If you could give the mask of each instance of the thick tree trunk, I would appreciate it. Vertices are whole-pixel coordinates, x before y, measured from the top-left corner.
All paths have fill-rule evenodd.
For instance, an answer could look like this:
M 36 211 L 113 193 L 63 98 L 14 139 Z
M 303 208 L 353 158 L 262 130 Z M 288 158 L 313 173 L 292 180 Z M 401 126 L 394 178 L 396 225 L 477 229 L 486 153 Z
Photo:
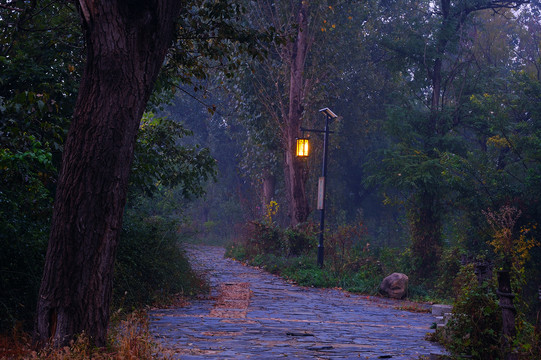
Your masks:
M 173 0 L 135 2 L 115 1 L 91 1 L 79 0 L 87 48 L 87 60 L 71 127 L 66 141 L 54 208 L 52 226 L 38 302 L 35 338 L 41 343 L 53 342 L 57 346 L 65 344 L 82 331 L 98 346 L 105 345 L 112 288 L 114 262 L 125 202 L 128 179 L 138 127 L 152 88 L 174 34 L 174 27 L 182 2 Z
M 263 195 L 262 193 L 263 198 L 262 201 L 264 206 L 263 208 L 268 205 L 273 199 L 276 187 L 276 178 L 274 174 L 272 174 L 270 170 L 265 170 L 263 176 Z
M 510 279 L 510 272 L 506 270 L 498 272 L 498 289 L 497 293 L 499 297 L 499 305 L 502 310 L 502 337 L 501 341 L 502 351 L 505 360 L 517 360 L 517 355 L 513 350 L 513 341 L 516 334 L 515 321 L 516 310 L 513 304 L 514 295 L 512 291 Z
M 308 51 L 308 1 L 302 1 L 299 8 L 298 19 L 298 33 L 295 42 L 291 44 L 292 48 L 291 54 L 290 73 L 289 103 L 288 120 L 286 130 L 285 166 L 284 168 L 288 202 L 289 202 L 289 210 L 290 224 L 294 226 L 307 220 L 309 213 L 308 201 L 306 195 L 305 186 L 308 174 L 305 162 L 295 156 L 296 144 L 296 138 L 299 133 L 302 121 L 304 93 L 304 73 L 305 63 Z
M 412 250 L 414 259 L 417 263 L 417 274 L 414 274 L 420 279 L 428 279 L 433 278 L 436 274 L 438 263 L 440 259 L 442 250 L 441 237 L 441 223 L 439 211 L 441 211 L 441 206 L 433 194 L 422 192 L 415 196 L 413 208 L 409 212 L 409 218 L 412 236 Z

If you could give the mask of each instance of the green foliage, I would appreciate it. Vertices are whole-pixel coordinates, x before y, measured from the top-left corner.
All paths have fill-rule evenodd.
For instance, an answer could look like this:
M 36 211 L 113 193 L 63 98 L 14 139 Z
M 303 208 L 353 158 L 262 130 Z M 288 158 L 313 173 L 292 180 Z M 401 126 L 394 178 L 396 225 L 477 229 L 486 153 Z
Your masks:
M 442 257 L 438 265 L 439 273 L 438 280 L 435 286 L 435 293 L 440 297 L 446 299 L 452 299 L 456 297 L 457 293 L 456 289 L 452 285 L 456 280 L 461 268 L 461 250 L 457 247 L 453 247 L 444 250 Z
M 515 340 L 515 344 L 524 358 L 531 359 L 537 359 L 541 358 L 541 329 L 537 328 L 536 330 L 535 326 L 531 324 L 526 322 L 522 322 Z
M 216 179 L 215 160 L 211 157 L 208 149 L 201 149 L 197 146 L 190 147 L 181 145 L 180 141 L 186 136 L 193 134 L 177 122 L 161 117 L 156 117 L 151 113 L 147 113 L 142 117 L 130 179 L 131 190 L 151 196 L 162 187 L 171 188 L 180 186 L 184 197 L 198 197 L 204 193 L 203 185 L 210 179 Z
M 340 283 L 340 279 L 332 272 L 318 267 L 316 259 L 313 255 L 309 256 L 304 256 L 296 258 L 291 258 L 287 264 L 281 272 L 284 277 L 293 281 L 297 284 L 302 286 L 306 286 L 326 288 L 338 287 Z
M 316 256 L 317 232 L 314 225 L 302 224 L 297 227 L 284 229 L 266 222 L 251 222 L 251 229 L 242 242 L 234 242 L 227 246 L 226 256 L 263 268 L 272 273 L 280 275 L 302 286 L 325 287 L 339 287 L 350 291 L 373 294 L 377 294 L 379 285 L 384 277 L 395 271 L 399 271 L 400 257 L 395 250 L 385 249 L 380 251 L 382 262 L 377 258 L 366 240 L 362 225 L 340 227 L 334 232 L 326 233 L 325 254 L 325 265 L 322 269 L 317 266 Z M 298 252 L 292 251 L 300 244 L 304 245 L 297 247 Z
M 274 223 L 270 223 L 266 221 L 261 222 L 257 221 L 253 221 L 248 224 L 248 230 L 243 241 L 239 244 L 243 247 L 247 258 L 254 258 L 259 255 L 264 254 L 270 254 L 281 257 L 299 256 L 310 252 L 314 247 L 316 233 L 314 224 L 301 224 L 292 228 L 283 229 Z M 238 248 L 239 243 L 234 247 Z
M 503 359 L 502 350 L 502 310 L 498 304 L 498 297 L 495 293 L 496 284 L 494 280 L 479 284 L 474 271 L 474 265 L 470 264 L 461 268 L 453 282 L 453 290 L 456 296 L 453 306 L 453 315 L 444 329 L 438 331 L 439 340 L 459 359 L 463 354 L 475 359 Z M 515 306 L 518 310 L 515 320 L 517 334 L 513 340 L 513 347 L 524 359 L 537 359 L 541 351 L 539 334 L 534 332 L 534 325 L 526 321 L 523 311 L 515 299 Z M 514 288 L 514 292 L 521 293 L 520 288 Z
M 227 78 L 234 78 L 244 58 L 241 55 L 251 58 L 261 59 L 265 50 L 263 44 L 272 40 L 275 36 L 272 29 L 258 30 L 245 25 L 246 8 L 238 1 L 193 0 L 182 7 L 178 22 L 176 42 L 170 50 L 167 63 L 162 67 L 162 75 L 158 83 L 158 88 L 167 92 L 167 88 L 178 86 L 179 82 L 188 85 L 192 85 L 194 91 L 204 90 L 204 86 L 196 80 L 205 80 L 215 71 L 219 71 Z M 217 108 L 209 106 L 208 110 L 213 113 Z
M 43 267 L 51 214 L 52 196 L 50 186 L 56 171 L 52 163 L 51 151 L 47 144 L 43 144 L 32 135 L 24 134 L 24 138 L 19 138 L 21 148 L 17 150 L 11 149 L 7 146 L 0 150 L 0 248 L 4 249 L 0 253 L 0 329 L 10 327 L 17 321 L 30 323 Z
M 50 154 L 41 148 L 40 143 L 34 140 L 32 148 L 27 151 L 13 154 L 5 148 L 0 154 L 0 182 L 3 186 L 0 195 L 0 267 L 0 328 L 4 328 L 17 320 L 30 321 L 31 312 L 35 305 L 35 299 L 41 278 L 50 220 L 52 200 L 50 193 L 42 181 L 48 168 L 52 167 L 50 160 Z
M 142 206 L 127 209 L 124 216 L 123 226 L 115 266 L 114 290 L 113 299 L 114 307 L 121 308 L 126 311 L 130 311 L 143 305 L 150 305 L 155 302 L 167 300 L 171 295 L 178 294 L 188 296 L 193 295 L 201 290 L 203 284 L 201 279 L 192 271 L 184 252 L 178 233 L 179 222 L 161 215 L 152 215 Z
M 358 260 L 362 257 L 368 260 L 366 255 L 370 253 L 370 245 L 365 238 L 365 231 L 362 224 L 354 224 L 352 225 L 343 225 L 339 226 L 333 231 L 327 231 L 324 238 L 325 256 L 328 268 L 338 276 L 348 272 L 356 271 L 363 265 Z
M 288 227 L 284 232 L 286 254 L 289 256 L 300 256 L 304 254 L 311 253 L 316 248 L 316 244 L 315 239 L 317 233 L 315 225 L 310 223 L 304 223 L 298 225 L 294 227 Z
M 18 2 L 12 4 L 25 7 L 25 11 L 21 12 L 0 8 L 0 249 L 0 329 L 6 329 L 18 322 L 31 323 L 41 276 L 47 242 L 53 197 L 62 146 L 75 98 L 81 60 L 80 36 L 76 16 L 68 4 L 50 1 Z
M 265 223 L 253 222 L 252 236 L 248 240 L 248 251 L 254 255 L 263 254 L 271 254 L 281 256 L 286 256 L 286 244 L 284 240 L 283 234 L 280 228 L 274 224 L 269 225 Z
M 73 110 L 83 64 L 84 47 L 79 15 L 72 3 L 52 0 L 24 1 L 15 0 L 0 8 L 0 243 L 3 250 L 0 254 L 0 326 L 2 330 L 13 325 L 15 321 L 30 320 L 35 305 L 47 242 L 52 204 L 63 144 Z M 176 82 L 180 78 L 189 84 L 194 77 L 203 78 L 210 67 L 215 67 L 222 62 L 228 64 L 222 69 L 231 75 L 238 63 L 234 58 L 237 50 L 241 48 L 252 56 L 258 56 L 260 48 L 253 45 L 258 33 L 240 27 L 243 9 L 232 2 L 193 1 L 191 6 L 183 6 L 178 52 L 173 52 L 161 77 L 153 97 L 154 104 L 171 96 L 171 81 Z M 179 140 L 190 133 L 173 121 L 146 115 L 137 145 L 130 194 L 133 200 L 143 193 L 155 195 L 166 187 L 180 187 L 176 200 L 202 195 L 205 180 L 215 178 L 215 163 L 206 149 L 180 146 Z M 128 263 L 118 266 L 126 277 L 120 282 L 127 288 L 137 288 L 135 281 L 147 282 L 143 286 L 153 298 L 147 279 L 133 268 L 135 260 L 150 271 L 156 273 L 155 282 L 165 291 L 178 291 L 180 285 L 171 279 L 170 286 L 157 280 L 166 275 L 160 272 L 161 265 L 146 261 L 134 248 L 158 252 L 161 246 L 165 246 L 163 261 L 170 260 L 170 273 L 177 275 L 186 269 L 187 264 L 173 249 L 172 240 L 161 242 L 160 237 L 171 239 L 172 235 L 165 232 L 166 220 L 159 218 L 152 219 L 147 212 L 138 225 L 132 218 L 134 214 L 127 215 L 129 228 L 125 229 L 136 245 L 124 240 L 118 255 Z M 126 299 L 130 305 L 148 300 L 131 291 Z M 161 228 L 159 234 L 151 234 L 152 225 Z M 152 244 L 145 248 L 142 237 L 148 237 Z M 169 202 L 169 211 L 176 211 Z M 147 226 L 145 220 L 153 223 Z
M 236 242 L 231 242 L 226 246 L 225 257 L 227 257 L 235 260 L 244 261 L 248 259 L 248 255 L 245 247 L 244 244 L 234 243 Z
M 491 285 L 487 283 L 479 285 L 473 271 L 473 264 L 462 269 L 457 277 L 462 278 L 460 293 L 453 305 L 453 314 L 444 331 L 444 337 L 448 339 L 447 348 L 456 355 L 469 355 L 475 359 L 500 359 L 500 342 L 502 322 L 501 317 L 501 310 L 498 305 L 497 297 L 493 291 Z
M 406 209 L 410 232 L 412 255 L 415 265 L 411 274 L 419 279 L 425 279 L 433 277 L 442 249 L 442 227 L 443 217 L 447 210 L 444 204 L 449 194 L 449 189 L 446 185 L 442 176 L 443 169 L 438 149 L 451 147 L 456 150 L 457 145 L 447 140 L 445 135 L 439 135 L 431 127 L 433 114 L 426 110 L 420 110 L 418 104 L 407 104 L 403 106 L 390 107 L 388 115 L 388 123 L 386 127 L 388 134 L 395 138 L 395 143 L 373 155 L 366 165 L 366 169 L 371 175 L 366 179 L 367 183 L 373 186 L 379 186 L 385 192 L 386 204 L 403 203 Z M 443 121 L 444 115 L 438 115 L 438 120 Z

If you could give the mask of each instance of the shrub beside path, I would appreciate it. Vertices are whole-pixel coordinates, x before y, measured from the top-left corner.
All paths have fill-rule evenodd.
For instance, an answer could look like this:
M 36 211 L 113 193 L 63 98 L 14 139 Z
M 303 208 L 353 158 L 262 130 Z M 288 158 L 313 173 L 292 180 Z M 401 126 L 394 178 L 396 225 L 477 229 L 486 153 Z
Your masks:
M 295 359 L 410 359 L 429 358 L 431 354 L 445 353 L 440 346 L 425 340 L 427 333 L 434 332 L 429 328 L 436 321 L 431 314 L 412 312 L 396 309 L 404 303 L 347 293 L 339 290 L 306 288 L 291 284 L 278 277 L 256 268 L 245 266 L 231 259 L 224 259 L 224 248 L 205 246 L 194 246 L 187 251 L 195 269 L 203 273 L 209 280 L 211 287 L 210 294 L 179 308 L 155 310 L 151 312 L 151 331 L 161 345 L 176 359 L 277 359 L 285 357 Z

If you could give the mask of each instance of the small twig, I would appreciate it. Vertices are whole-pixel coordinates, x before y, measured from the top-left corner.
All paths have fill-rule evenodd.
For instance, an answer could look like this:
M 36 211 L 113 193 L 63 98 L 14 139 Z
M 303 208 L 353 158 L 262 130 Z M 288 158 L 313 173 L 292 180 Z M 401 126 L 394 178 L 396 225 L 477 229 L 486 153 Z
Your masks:
M 0 8 L 4 8 L 5 9 L 19 12 L 23 12 L 24 10 L 25 9 L 18 8 L 3 4 L 0 4 Z

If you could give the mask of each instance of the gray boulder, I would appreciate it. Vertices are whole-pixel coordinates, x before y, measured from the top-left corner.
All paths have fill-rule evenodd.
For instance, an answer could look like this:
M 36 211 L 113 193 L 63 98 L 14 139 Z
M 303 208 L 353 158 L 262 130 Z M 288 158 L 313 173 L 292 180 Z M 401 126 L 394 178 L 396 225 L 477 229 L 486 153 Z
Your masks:
M 399 273 L 393 273 L 385 278 L 380 285 L 379 290 L 381 294 L 388 297 L 397 299 L 401 299 L 405 297 L 407 293 L 408 286 L 408 282 L 409 278 L 405 274 Z

